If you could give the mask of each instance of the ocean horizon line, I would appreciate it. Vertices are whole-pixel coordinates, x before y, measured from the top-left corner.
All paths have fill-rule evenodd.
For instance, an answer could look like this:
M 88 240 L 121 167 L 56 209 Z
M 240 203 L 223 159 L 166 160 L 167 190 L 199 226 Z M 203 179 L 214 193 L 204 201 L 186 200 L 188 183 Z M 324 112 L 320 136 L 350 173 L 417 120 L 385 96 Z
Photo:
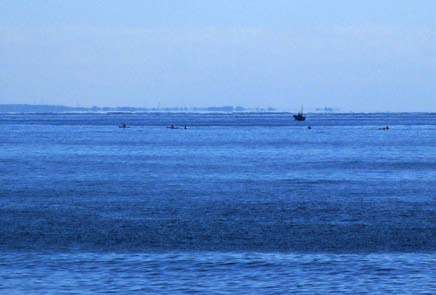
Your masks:
M 63 105 L 41 104 L 0 104 L 0 114 L 151 114 L 155 113 L 174 114 L 228 114 L 291 114 L 297 112 L 296 110 L 284 109 L 269 107 L 254 107 L 232 106 L 189 107 L 135 107 L 126 106 L 110 107 L 97 106 L 89 107 L 84 107 L 80 106 L 76 107 Z M 392 111 L 388 110 L 362 111 L 343 111 L 338 108 L 333 108 L 326 107 L 311 109 L 303 113 L 310 114 L 374 114 L 431 114 L 436 113 L 436 111 Z

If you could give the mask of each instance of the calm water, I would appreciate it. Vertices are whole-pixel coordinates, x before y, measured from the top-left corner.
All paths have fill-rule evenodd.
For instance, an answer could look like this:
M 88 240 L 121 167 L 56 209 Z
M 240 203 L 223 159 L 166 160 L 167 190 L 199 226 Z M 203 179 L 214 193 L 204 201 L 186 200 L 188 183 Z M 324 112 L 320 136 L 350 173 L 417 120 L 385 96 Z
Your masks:
M 0 294 L 59 294 L 134 293 L 181 294 L 185 293 L 224 294 L 281 294 L 291 292 L 295 294 L 436 294 L 436 137 L 436 114 L 310 114 L 307 122 L 293 122 L 288 114 L 0 114 Z M 188 125 L 189 129 L 166 129 L 169 124 Z M 122 121 L 130 125 L 126 130 L 117 127 Z M 392 128 L 388 131 L 377 130 L 387 124 Z

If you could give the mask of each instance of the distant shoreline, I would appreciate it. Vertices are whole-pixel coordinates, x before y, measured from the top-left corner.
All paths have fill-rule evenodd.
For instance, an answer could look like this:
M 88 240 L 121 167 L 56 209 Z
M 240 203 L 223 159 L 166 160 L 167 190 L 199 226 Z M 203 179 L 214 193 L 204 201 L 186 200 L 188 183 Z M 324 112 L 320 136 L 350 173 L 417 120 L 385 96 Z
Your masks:
M 187 113 L 222 113 L 245 112 L 278 112 L 275 108 L 268 107 L 264 108 L 248 108 L 240 106 L 222 106 L 200 107 L 161 107 L 157 108 L 135 107 L 100 107 L 96 106 L 90 107 L 75 107 L 60 105 L 43 105 L 21 104 L 0 104 L 0 113 L 159 113 L 163 112 L 166 113 L 170 112 Z
M 47 105 L 17 104 L 0 104 L 0 114 L 72 114 L 108 114 L 113 115 L 144 114 L 154 114 L 158 113 L 163 114 L 251 114 L 291 114 L 297 111 L 277 109 L 271 107 L 263 108 L 251 108 L 239 106 L 203 107 L 176 107 L 154 108 L 130 107 L 75 107 L 59 105 Z M 325 107 L 314 109 L 316 110 L 304 112 L 308 114 L 384 114 L 388 113 L 395 114 L 431 114 L 436 112 L 428 111 L 412 111 L 408 112 L 394 111 L 355 112 L 351 111 L 346 112 L 338 109 Z

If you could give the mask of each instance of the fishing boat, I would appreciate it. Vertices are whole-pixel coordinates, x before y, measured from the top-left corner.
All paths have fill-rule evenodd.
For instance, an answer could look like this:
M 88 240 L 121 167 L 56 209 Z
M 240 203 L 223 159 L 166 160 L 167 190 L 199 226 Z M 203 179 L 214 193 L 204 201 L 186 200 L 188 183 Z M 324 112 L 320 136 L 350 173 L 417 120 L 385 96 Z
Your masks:
M 301 108 L 300 112 L 297 112 L 299 113 L 293 115 L 294 119 L 294 120 L 299 121 L 305 121 L 305 119 L 306 119 L 304 114 L 303 112 L 303 108 Z

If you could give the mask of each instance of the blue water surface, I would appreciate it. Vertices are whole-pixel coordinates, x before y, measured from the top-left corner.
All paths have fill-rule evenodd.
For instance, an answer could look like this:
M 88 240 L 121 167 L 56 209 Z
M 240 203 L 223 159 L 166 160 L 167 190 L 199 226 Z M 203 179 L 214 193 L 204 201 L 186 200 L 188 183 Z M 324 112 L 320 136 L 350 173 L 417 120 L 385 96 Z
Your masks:
M 291 113 L 268 114 L 126 114 L 0 114 L 0 294 L 82 294 L 111 293 L 189 294 L 193 293 L 214 294 L 436 294 L 436 189 L 436 114 L 309 114 L 306 122 L 293 122 Z M 189 128 L 171 129 L 165 127 L 171 124 Z M 129 128 L 118 128 L 119 123 L 126 123 Z M 388 124 L 390 130 L 378 130 Z

